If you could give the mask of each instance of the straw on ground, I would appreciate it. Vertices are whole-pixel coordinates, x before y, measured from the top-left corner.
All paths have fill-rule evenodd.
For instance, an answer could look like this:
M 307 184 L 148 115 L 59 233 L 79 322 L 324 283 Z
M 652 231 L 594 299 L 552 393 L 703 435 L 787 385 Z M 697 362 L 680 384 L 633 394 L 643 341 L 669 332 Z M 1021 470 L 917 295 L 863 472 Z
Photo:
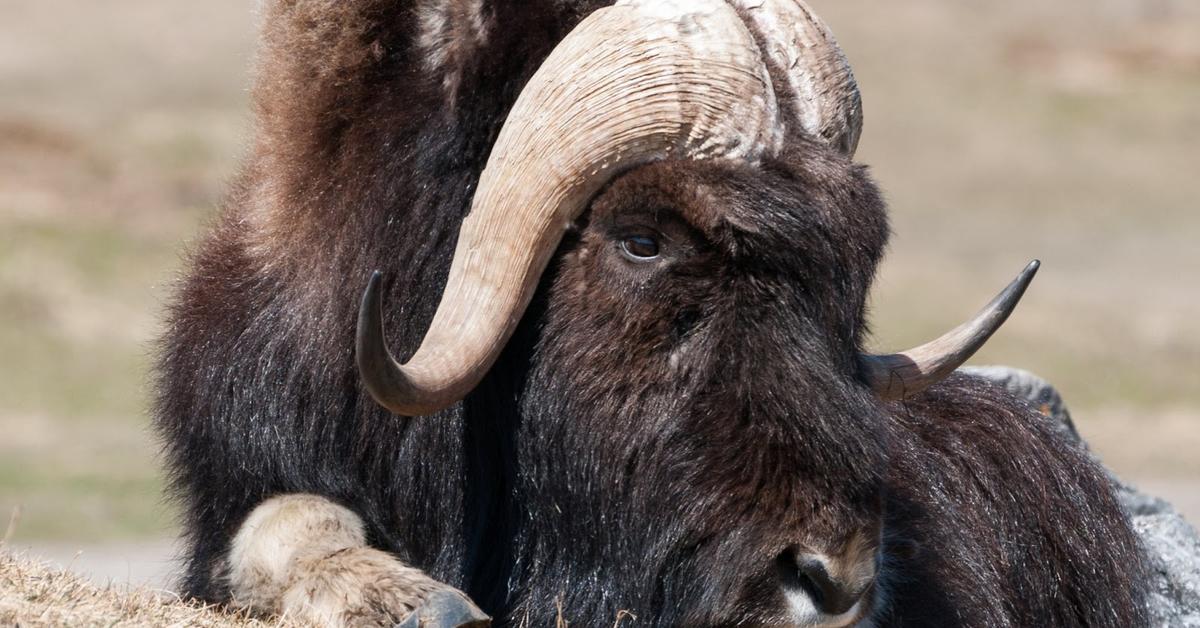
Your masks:
M 165 591 L 117 585 L 100 586 L 69 572 L 56 569 L 0 545 L 0 626 L 34 627 L 39 626 L 117 627 L 122 626 L 179 626 L 213 628 L 254 628 L 270 626 L 299 626 L 292 621 L 265 621 L 241 615 L 222 612 L 218 609 L 180 600 L 177 595 Z

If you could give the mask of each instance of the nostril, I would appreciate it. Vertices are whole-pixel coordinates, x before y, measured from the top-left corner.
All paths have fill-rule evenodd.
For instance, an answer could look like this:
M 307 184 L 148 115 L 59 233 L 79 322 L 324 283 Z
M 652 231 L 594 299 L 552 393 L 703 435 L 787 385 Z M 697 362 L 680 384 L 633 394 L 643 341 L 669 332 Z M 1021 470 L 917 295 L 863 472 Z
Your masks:
M 827 561 L 822 556 L 807 554 L 799 555 L 789 550 L 778 558 L 779 573 L 785 587 L 797 590 L 807 596 L 818 611 L 827 615 L 839 615 L 851 609 L 861 598 L 868 586 L 856 586 L 841 580 L 832 575 Z
M 847 588 L 830 576 L 827 566 L 822 560 L 812 557 L 804 557 L 797 563 L 797 569 L 801 585 L 811 597 L 815 606 L 823 613 L 834 615 L 840 614 L 850 609 L 858 599 Z
M 832 597 L 836 597 L 836 593 L 832 591 L 832 584 L 828 577 L 827 570 L 815 560 L 810 559 L 797 564 L 797 582 L 800 588 L 806 592 L 817 608 L 825 612 L 827 600 Z

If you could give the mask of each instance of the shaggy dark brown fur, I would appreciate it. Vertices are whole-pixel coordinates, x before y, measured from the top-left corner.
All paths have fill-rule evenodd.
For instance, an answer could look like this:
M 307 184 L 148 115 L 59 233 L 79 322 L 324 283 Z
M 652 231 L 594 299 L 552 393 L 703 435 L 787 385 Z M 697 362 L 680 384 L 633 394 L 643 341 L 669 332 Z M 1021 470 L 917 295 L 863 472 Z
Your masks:
M 274 0 L 267 5 L 255 100 L 258 140 L 217 226 L 196 252 L 172 309 L 159 366 L 156 417 L 191 543 L 184 591 L 207 601 L 228 599 L 219 571 L 232 536 L 249 511 L 273 494 L 310 493 L 334 499 L 362 517 L 370 543 L 464 591 L 502 623 L 550 624 L 559 609 L 582 624 L 611 621 L 622 608 L 636 613 L 639 625 L 777 624 L 786 620 L 778 561 L 796 551 L 827 551 L 883 535 L 878 618 L 883 625 L 1127 625 L 1141 624 L 1139 549 L 1105 481 L 1087 457 L 1048 432 L 1037 413 L 981 381 L 959 377 L 904 405 L 884 405 L 864 386 L 855 357 L 863 341 L 865 298 L 888 235 L 884 206 L 863 169 L 800 136 L 780 158 L 760 165 L 667 162 L 638 169 L 611 183 L 568 237 L 514 338 L 487 378 L 465 401 L 435 416 L 406 420 L 379 409 L 360 387 L 351 356 L 356 305 L 369 272 L 381 268 L 387 277 L 388 328 L 401 359 L 416 348 L 439 300 L 459 226 L 492 142 L 520 88 L 557 41 L 600 2 L 469 0 Z M 662 253 L 654 263 L 633 263 L 618 248 L 631 235 L 658 237 Z
M 1050 420 L 990 381 L 957 374 L 943 384 L 906 403 L 892 406 L 896 427 L 889 474 L 888 543 L 908 547 L 915 555 L 906 559 L 894 551 L 884 577 L 891 583 L 891 608 L 882 625 L 1091 626 L 1146 625 L 1142 585 L 1146 577 L 1142 554 L 1106 478 L 1083 449 L 1061 437 Z

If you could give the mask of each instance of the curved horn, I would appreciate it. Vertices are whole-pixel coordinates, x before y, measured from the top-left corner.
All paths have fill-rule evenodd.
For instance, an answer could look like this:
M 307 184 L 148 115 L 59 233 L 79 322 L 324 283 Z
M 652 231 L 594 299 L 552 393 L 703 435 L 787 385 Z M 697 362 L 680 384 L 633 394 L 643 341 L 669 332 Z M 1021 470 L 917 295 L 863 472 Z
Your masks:
M 779 150 L 784 132 L 771 80 L 756 41 L 732 7 L 722 0 L 625 0 L 589 16 L 554 49 L 520 94 L 493 147 L 470 212 L 463 223 L 445 291 L 426 337 L 410 361 L 401 366 L 387 353 L 380 319 L 370 302 L 379 296 L 368 289 L 359 321 L 359 368 L 367 388 L 378 402 L 400 415 L 428 414 L 458 401 L 478 384 L 505 345 L 533 295 L 541 275 L 567 227 L 607 181 L 631 167 L 666 157 L 690 159 L 722 158 L 752 161 Z
M 861 355 L 861 362 L 867 379 L 877 394 L 885 400 L 898 400 L 918 393 L 948 376 L 974 354 L 1005 321 L 1015 308 L 1040 267 L 1039 260 L 1033 260 L 1008 286 L 971 319 L 935 340 L 910 350 L 888 355 Z
M 863 118 L 861 97 L 849 63 L 829 28 L 805 3 L 798 0 L 731 0 L 748 19 L 761 38 L 760 45 L 770 61 L 782 71 L 785 86 L 794 102 L 796 121 L 808 135 L 824 140 L 845 155 L 852 157 L 859 141 Z

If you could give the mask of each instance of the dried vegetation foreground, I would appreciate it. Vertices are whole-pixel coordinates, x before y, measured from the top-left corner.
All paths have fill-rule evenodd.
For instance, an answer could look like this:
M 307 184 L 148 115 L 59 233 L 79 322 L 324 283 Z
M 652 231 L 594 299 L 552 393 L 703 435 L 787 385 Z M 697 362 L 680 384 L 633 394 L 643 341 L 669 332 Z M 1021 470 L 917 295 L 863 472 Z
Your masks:
M 223 628 L 245 628 L 294 625 L 287 622 L 264 622 L 253 618 L 225 613 L 213 608 L 182 601 L 175 595 L 164 591 L 115 585 L 99 586 L 73 573 L 53 569 L 38 561 L 15 553 L 0 544 L 0 626 L 68 626 L 79 627 L 102 626 L 177 626 Z

